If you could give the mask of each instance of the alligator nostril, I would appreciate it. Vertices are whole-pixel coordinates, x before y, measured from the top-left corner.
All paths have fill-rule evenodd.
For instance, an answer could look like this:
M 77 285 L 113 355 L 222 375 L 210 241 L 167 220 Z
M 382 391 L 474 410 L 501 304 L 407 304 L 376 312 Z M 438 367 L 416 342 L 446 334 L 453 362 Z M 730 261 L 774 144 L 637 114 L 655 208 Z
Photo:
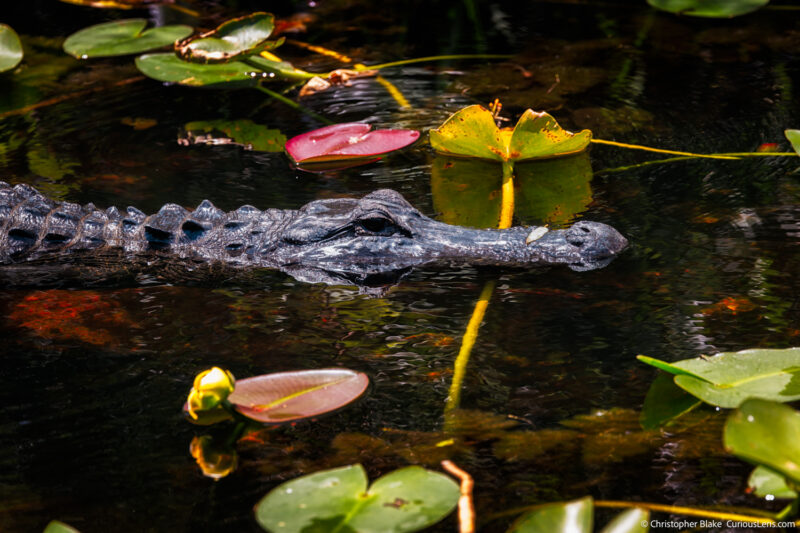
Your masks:
M 584 226 L 580 226 L 579 229 L 585 233 L 590 233 L 590 229 Z

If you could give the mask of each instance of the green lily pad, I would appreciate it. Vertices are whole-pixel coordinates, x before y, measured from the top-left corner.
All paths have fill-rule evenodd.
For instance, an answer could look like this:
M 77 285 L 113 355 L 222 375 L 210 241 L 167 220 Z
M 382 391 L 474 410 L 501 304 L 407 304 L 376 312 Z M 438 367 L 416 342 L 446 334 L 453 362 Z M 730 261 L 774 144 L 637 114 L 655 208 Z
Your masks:
M 724 433 L 724 443 L 727 450 L 740 458 L 757 465 L 762 465 L 787 478 L 795 484 L 800 484 L 800 412 L 780 403 L 759 399 L 749 399 L 727 418 Z
M 507 532 L 510 533 L 591 533 L 593 524 L 593 500 L 590 496 L 570 502 L 562 502 L 546 505 L 525 514 L 516 521 Z
M 591 533 L 593 524 L 593 500 L 590 496 L 581 499 L 568 502 L 561 502 L 544 505 L 525 514 L 513 524 L 507 533 Z M 629 533 L 646 532 L 649 528 L 649 512 L 639 508 L 631 508 L 619 514 L 601 530 L 601 533 Z
M 784 132 L 786 137 L 790 142 L 794 151 L 800 155 L 800 130 L 788 129 Z
M 23 57 L 23 50 L 21 42 L 15 31 L 9 26 L 4 24 L 0 24 L 0 73 L 15 68 L 21 61 Z
M 135 61 L 137 68 L 145 75 L 158 81 L 176 83 L 189 86 L 207 86 L 226 85 L 226 87 L 237 86 L 251 86 L 256 84 L 261 72 L 254 67 L 241 62 L 231 62 L 223 64 L 205 65 L 183 61 L 172 53 L 157 53 L 155 54 L 147 54 L 137 57 Z
M 52 520 L 46 527 L 42 533 L 79 533 L 78 530 L 62 522 L 57 520 Z
M 723 18 L 727 18 L 745 14 L 755 11 L 768 4 L 769 0 L 648 0 L 649 5 L 662 10 L 678 14 L 702 17 Z
M 283 43 L 283 38 L 276 41 L 267 40 L 274 28 L 274 16 L 268 13 L 258 12 L 226 21 L 213 30 L 184 40 L 176 44 L 176 51 L 183 60 L 200 63 L 225 63 L 241 57 L 257 54 L 262 51 L 275 48 Z
M 438 522 L 452 512 L 459 500 L 459 486 L 446 475 L 414 466 L 399 469 L 380 478 L 367 488 L 368 478 L 361 464 L 318 472 L 283 483 L 268 493 L 256 506 L 256 520 L 266 531 L 287 533 L 339 531 L 353 533 L 398 533 L 418 531 Z
M 144 30 L 147 24 L 146 19 L 128 19 L 99 24 L 85 28 L 71 35 L 64 41 L 63 48 L 65 52 L 79 59 L 125 55 L 139 53 L 171 45 L 176 41 L 184 38 L 192 33 L 193 28 L 183 25 L 175 25 L 163 26 Z
M 654 430 L 690 411 L 703 403 L 699 400 L 675 384 L 672 376 L 665 374 L 659 374 L 647 392 L 640 415 L 640 423 L 644 430 Z
M 449 155 L 473 157 L 503 162 L 555 157 L 577 153 L 584 150 L 591 142 L 591 133 L 588 129 L 575 134 L 562 129 L 549 114 L 535 112 L 529 109 L 523 113 L 513 130 L 497 128 L 491 112 L 479 105 L 473 105 L 460 110 L 447 119 L 441 127 L 430 132 L 431 145 L 438 152 Z
M 185 141 L 194 144 L 236 144 L 251 150 L 267 152 L 279 152 L 283 150 L 286 140 L 286 136 L 276 129 L 271 129 L 247 119 L 230 121 L 224 120 L 197 121 L 188 123 L 184 126 L 186 133 Z
M 702 357 L 670 363 L 644 356 L 636 357 L 641 361 L 675 375 L 674 380 L 675 384 L 706 403 L 725 408 L 736 408 L 746 399 L 754 397 L 783 402 L 794 401 L 800 399 L 800 348 L 788 349 L 757 349 L 734 352 L 721 353 L 712 357 Z
M 798 497 L 798 493 L 787 486 L 786 478 L 782 475 L 762 465 L 758 465 L 752 472 L 748 480 L 748 487 L 759 497 L 783 499 L 794 499 Z

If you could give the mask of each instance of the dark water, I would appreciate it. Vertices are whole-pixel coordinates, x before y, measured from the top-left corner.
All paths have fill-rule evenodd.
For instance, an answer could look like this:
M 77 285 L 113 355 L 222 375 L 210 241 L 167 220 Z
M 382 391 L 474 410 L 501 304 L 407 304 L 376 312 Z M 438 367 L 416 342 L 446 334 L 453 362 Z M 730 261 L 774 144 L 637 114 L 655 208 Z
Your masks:
M 430 466 L 449 456 L 475 476 L 478 517 L 533 503 L 584 496 L 693 505 L 745 505 L 769 510 L 770 505 L 744 493 L 749 467 L 722 453 L 720 439 L 724 414 L 702 410 L 672 434 L 642 433 L 637 414 L 655 373 L 634 359 L 638 353 L 671 360 L 754 347 L 795 347 L 800 330 L 796 274 L 800 260 L 797 158 L 683 161 L 619 169 L 665 156 L 593 145 L 588 158 L 592 174 L 550 206 L 518 210 L 517 223 L 565 225 L 580 218 L 611 223 L 630 239 L 631 248 L 604 270 L 581 273 L 562 268 L 505 271 L 459 267 L 416 270 L 379 298 L 350 288 L 304 284 L 272 271 L 241 282 L 42 291 L 1 289 L 0 531 L 40 531 L 53 518 L 84 531 L 258 531 L 251 507 L 277 483 L 319 469 L 362 462 L 373 478 L 408 463 Z M 316 7 L 288 4 L 274 7 L 281 16 L 302 9 L 318 16 L 302 39 L 336 48 L 368 63 L 434 54 L 487 52 L 514 54 L 508 61 L 420 65 L 382 72 L 414 106 L 404 110 L 372 79 L 303 99 L 304 106 L 331 119 L 428 130 L 465 105 L 501 98 L 510 119 L 529 107 L 550 112 L 568 129 L 590 128 L 598 138 L 704 153 L 753 151 L 766 142 L 790 151 L 782 130 L 800 126 L 797 100 L 799 24 L 794 11 L 767 10 L 734 20 L 698 20 L 657 13 L 638 3 L 481 3 L 472 19 L 462 5 L 322 2 Z M 176 140 L 185 122 L 247 118 L 294 135 L 321 125 L 253 90 L 225 91 L 189 89 L 142 80 L 0 119 L 0 166 L 3 180 L 34 185 L 57 199 L 153 210 L 166 201 L 192 206 L 207 197 L 226 210 L 243 204 L 293 209 L 311 200 L 395 188 L 428 215 L 453 216 L 453 194 L 499 188 L 499 169 L 485 168 L 485 184 L 437 177 L 435 157 L 424 143 L 366 167 L 315 175 L 291 169 L 284 155 L 246 151 L 234 146 L 180 146 Z M 218 483 L 203 477 L 188 451 L 192 437 L 207 432 L 184 421 L 179 410 L 197 371 L 221 365 L 240 377 L 284 370 L 342 366 L 368 372 L 374 384 L 367 400 L 316 423 L 259 434 L 238 444 L 240 468 Z M 57 95 L 138 76 L 129 59 L 98 60 L 80 65 L 57 52 L 58 38 L 91 23 L 129 15 L 42 1 L 0 9 L 33 50 L 25 60 L 52 69 L 31 81 L 0 76 L 0 113 Z M 483 285 L 498 281 L 464 380 L 462 407 L 470 411 L 456 430 L 457 445 L 441 450 L 443 411 L 459 341 Z M 259 6 L 200 2 L 206 25 Z M 336 66 L 286 46 L 287 58 L 308 69 Z M 134 130 L 128 118 L 153 119 L 153 127 Z M 486 531 L 504 531 L 508 518 L 485 524 Z M 531 204 L 547 194 L 523 186 Z M 438 529 L 453 531 L 452 516 Z

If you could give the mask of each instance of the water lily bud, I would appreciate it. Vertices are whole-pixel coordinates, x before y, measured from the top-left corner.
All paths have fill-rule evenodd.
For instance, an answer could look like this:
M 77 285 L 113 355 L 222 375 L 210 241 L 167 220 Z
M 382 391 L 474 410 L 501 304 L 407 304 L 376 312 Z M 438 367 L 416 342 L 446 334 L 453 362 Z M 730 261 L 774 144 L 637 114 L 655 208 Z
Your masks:
M 190 445 L 190 452 L 206 477 L 210 477 L 216 481 L 228 475 L 236 469 L 238 462 L 238 455 L 234 448 L 221 446 L 217 445 L 211 436 L 205 435 L 203 436 L 195 436 Z
M 233 392 L 235 385 L 235 379 L 231 373 L 218 367 L 214 367 L 198 374 L 195 379 L 194 386 L 191 390 L 187 400 L 189 414 L 192 418 L 197 419 L 197 412 L 215 408 Z

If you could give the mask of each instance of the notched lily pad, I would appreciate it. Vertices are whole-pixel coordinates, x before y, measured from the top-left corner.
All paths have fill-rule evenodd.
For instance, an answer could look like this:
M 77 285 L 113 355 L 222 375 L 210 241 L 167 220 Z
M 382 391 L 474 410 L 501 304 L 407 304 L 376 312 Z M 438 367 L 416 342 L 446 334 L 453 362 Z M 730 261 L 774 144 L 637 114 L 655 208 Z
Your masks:
M 0 72 L 8 71 L 16 67 L 21 61 L 23 57 L 23 49 L 19 37 L 12 28 L 4 24 L 0 24 Z
M 200 86 L 211 87 L 224 84 L 228 89 L 232 86 L 251 86 L 256 84 L 262 72 L 252 66 L 239 62 L 211 65 L 204 65 L 183 61 L 173 53 L 156 53 L 138 56 L 135 61 L 137 68 L 145 75 L 159 81 L 190 86 Z
M 189 37 L 175 44 L 175 51 L 182 60 L 200 63 L 225 63 L 241 57 L 257 54 L 265 50 L 273 49 L 279 46 L 284 42 L 283 38 L 276 41 L 268 40 L 274 28 L 274 16 L 268 13 L 259 12 L 232 19 L 225 22 L 213 30 L 196 36 Z
M 431 145 L 438 152 L 450 155 L 483 158 L 502 162 L 509 161 L 513 162 L 533 159 L 557 157 L 584 151 L 591 141 L 591 133 L 588 129 L 575 134 L 561 128 L 552 116 L 544 112 L 525 111 L 513 129 L 499 129 L 491 112 L 478 104 L 460 110 L 447 119 L 442 126 L 430 132 Z
M 183 25 L 173 25 L 156 27 L 145 31 L 147 23 L 146 19 L 127 19 L 99 24 L 82 29 L 68 37 L 65 41 L 63 47 L 64 51 L 72 56 L 80 59 L 126 55 L 144 52 L 170 45 L 192 33 L 193 28 Z
M 644 356 L 636 357 L 641 361 L 675 375 L 674 380 L 676 385 L 705 402 L 722 408 L 735 408 L 747 399 L 752 397 L 783 402 L 794 401 L 800 399 L 800 347 L 787 349 L 757 349 L 723 353 L 710 357 L 705 356 L 671 363 Z
M 332 368 L 327 369 L 284 372 L 264 375 L 238 380 L 235 387 L 228 400 L 240 414 L 259 422 L 269 424 L 283 424 L 322 415 L 341 408 L 356 400 L 368 389 L 369 379 L 364 373 L 346 369 Z
M 688 15 L 701 17 L 722 18 L 727 18 L 745 14 L 755 11 L 768 4 L 770 0 L 648 0 L 648 3 L 652 6 L 659 9 L 681 15 Z
M 184 126 L 185 134 L 178 140 L 179 144 L 207 144 L 211 145 L 228 144 L 233 144 L 241 146 L 248 150 L 268 152 L 282 152 L 287 138 L 278 129 L 271 129 L 247 119 L 231 121 L 225 120 L 197 121 L 188 123 Z
M 269 492 L 256 506 L 256 518 L 261 527 L 270 532 L 293 533 L 320 531 L 403 533 L 421 530 L 441 520 L 455 508 L 459 498 L 459 486 L 444 474 L 413 466 L 396 470 L 378 479 L 369 487 L 366 473 L 361 465 L 357 464 L 307 475 L 284 483 Z

